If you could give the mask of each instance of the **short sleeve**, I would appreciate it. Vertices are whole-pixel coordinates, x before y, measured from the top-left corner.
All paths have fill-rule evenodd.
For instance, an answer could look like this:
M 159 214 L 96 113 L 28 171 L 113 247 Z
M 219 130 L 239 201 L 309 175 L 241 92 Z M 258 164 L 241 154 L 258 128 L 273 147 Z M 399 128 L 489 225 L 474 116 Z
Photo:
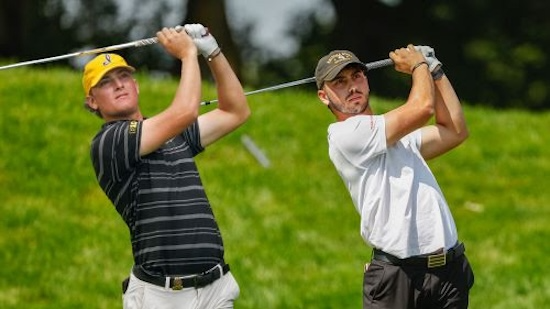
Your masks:
M 142 122 L 133 120 L 131 121 L 120 121 L 108 123 L 103 126 L 101 131 L 96 135 L 92 142 L 91 149 L 91 156 L 93 164 L 98 180 L 109 180 L 117 182 L 125 178 L 125 175 L 132 172 L 135 168 L 140 159 L 139 152 Z
M 183 137 L 186 141 L 190 148 L 193 155 L 194 157 L 203 151 L 204 151 L 204 147 L 201 144 L 200 135 L 200 131 L 198 121 L 196 121 L 186 129 L 182 134 Z
M 345 121 L 332 124 L 329 128 L 328 138 L 331 155 L 334 158 L 337 153 L 341 160 L 345 157 L 345 160 L 354 165 L 363 165 L 372 158 L 386 151 L 386 146 L 385 123 L 384 118 L 381 116 L 366 115 L 362 116 L 351 117 Z

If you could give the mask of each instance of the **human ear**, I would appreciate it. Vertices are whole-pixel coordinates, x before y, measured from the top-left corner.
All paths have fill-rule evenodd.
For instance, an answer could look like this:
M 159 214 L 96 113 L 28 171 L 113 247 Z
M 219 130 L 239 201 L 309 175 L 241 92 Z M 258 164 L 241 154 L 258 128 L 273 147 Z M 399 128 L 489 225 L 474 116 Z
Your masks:
M 319 89 L 317 93 L 318 97 L 322 103 L 328 106 L 330 102 L 330 100 L 328 98 L 327 93 L 323 90 L 321 89 L 320 91 Z
M 95 101 L 95 98 L 92 96 L 87 96 L 85 100 L 85 104 L 86 108 L 90 110 L 90 111 L 97 112 L 98 108 L 98 106 Z

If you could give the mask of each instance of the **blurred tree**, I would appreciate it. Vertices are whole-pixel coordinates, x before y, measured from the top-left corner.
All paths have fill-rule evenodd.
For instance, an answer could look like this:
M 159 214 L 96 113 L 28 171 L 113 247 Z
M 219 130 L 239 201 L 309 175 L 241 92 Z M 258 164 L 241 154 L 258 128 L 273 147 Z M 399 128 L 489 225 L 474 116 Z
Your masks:
M 23 38 L 22 34 L 24 28 L 22 26 L 27 23 L 24 12 L 31 13 L 28 9 L 28 4 L 29 0 L 23 0 L 21 1 L 4 1 L 0 2 L 0 56 L 5 57 L 12 57 L 20 52 L 22 48 L 22 42 Z
M 15 58 L 21 61 L 55 56 L 77 51 L 76 46 L 98 47 L 120 43 L 129 31 L 129 26 L 117 26 L 117 5 L 111 0 L 86 0 L 70 2 L 73 9 L 79 12 L 78 16 L 71 15 L 65 5 L 63 0 L 21 0 L 17 1 L 0 1 L 0 57 L 7 58 Z M 67 63 L 67 60 L 60 63 Z
M 546 16 L 550 9 L 550 1 L 532 0 L 519 4 L 513 0 L 412 1 L 398 0 L 323 0 L 334 8 L 336 19 L 327 21 L 311 12 L 294 16 L 288 34 L 301 42 L 301 48 L 296 54 L 284 59 L 261 60 L 263 51 L 250 41 L 251 24 L 236 32 L 231 29 L 226 16 L 226 1 L 214 0 L 182 0 L 180 8 L 174 8 L 174 1 L 146 1 L 120 9 L 120 0 L 28 0 L 8 1 L 0 1 L 0 58 L 16 58 L 21 61 L 58 55 L 91 47 L 100 47 L 152 36 L 159 29 L 170 24 L 165 17 L 176 12 L 187 12 L 185 23 L 201 22 L 210 28 L 241 79 L 249 86 L 260 86 L 312 76 L 318 58 L 331 49 L 344 48 L 354 51 L 364 62 L 386 58 L 391 50 L 412 43 L 433 46 L 462 99 L 474 104 L 483 104 L 501 108 L 550 109 L 550 75 L 548 75 L 549 57 L 546 52 L 550 46 L 550 20 Z M 386 97 L 404 96 L 411 80 L 389 68 L 370 72 L 373 93 Z M 140 67 L 161 70 L 174 69 L 174 62 L 158 47 L 123 50 L 121 54 Z
M 58 3 L 51 3 L 47 0 L 21 0 L 17 1 L 0 1 L 0 57 L 8 58 L 7 57 L 27 60 L 34 57 L 41 57 L 54 54 L 67 48 L 67 42 L 71 41 L 72 35 L 70 29 L 63 29 L 60 25 L 62 10 Z
M 482 104 L 500 108 L 550 109 L 550 92 L 546 85 L 550 84 L 550 75 L 546 74 L 549 66 L 546 51 L 550 45 L 550 20 L 545 16 L 550 10 L 550 2 L 539 0 L 528 1 L 518 6 L 515 0 L 489 0 L 481 2 L 477 0 L 449 1 L 391 1 L 365 0 L 331 1 L 336 13 L 336 22 L 328 22 L 315 18 L 295 18 L 295 23 L 288 29 L 305 29 L 305 31 L 295 31 L 290 33 L 302 42 L 302 48 L 298 54 L 287 59 L 272 60 L 267 66 L 278 68 L 290 76 L 297 66 L 287 68 L 284 64 L 299 58 L 309 64 L 308 57 L 317 58 L 332 49 L 350 49 L 366 62 L 388 57 L 389 51 L 410 43 L 433 46 L 462 98 L 472 104 Z M 411 81 L 402 74 L 397 74 L 390 69 L 372 71 L 370 81 L 374 93 L 387 97 L 403 96 Z M 303 21 L 317 24 L 304 27 Z M 312 72 L 316 63 L 307 71 Z
M 441 2 L 432 10 L 439 26 L 436 39 L 443 47 L 441 55 L 446 62 L 446 55 L 452 56 L 447 63 L 453 66 L 449 73 L 456 77 L 460 89 L 469 100 L 498 107 L 528 108 L 533 110 L 550 108 L 550 93 L 547 86 L 550 82 L 550 77 L 547 73 L 549 65 L 547 51 L 550 46 L 550 20 L 546 17 L 550 9 L 550 2 L 542 0 L 525 1 L 518 5 L 517 1 L 509 0 L 483 2 L 471 0 L 456 2 Z
M 219 45 L 223 50 L 224 55 L 231 64 L 237 76 L 241 77 L 240 70 L 242 66 L 240 55 L 227 20 L 226 13 L 226 8 L 225 1 L 221 0 L 187 0 L 187 15 L 182 24 L 196 23 L 200 23 L 209 28 L 209 29 L 215 37 Z M 210 76 L 209 72 L 203 62 L 201 62 L 201 67 L 203 71 L 203 76 Z

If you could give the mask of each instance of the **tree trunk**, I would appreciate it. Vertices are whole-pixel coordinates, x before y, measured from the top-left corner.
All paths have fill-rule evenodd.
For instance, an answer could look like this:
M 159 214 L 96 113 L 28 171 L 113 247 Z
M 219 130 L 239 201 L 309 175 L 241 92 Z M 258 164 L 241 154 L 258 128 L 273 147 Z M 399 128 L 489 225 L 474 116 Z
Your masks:
M 238 77 L 241 78 L 240 70 L 241 66 L 241 61 L 239 53 L 232 36 L 231 30 L 227 21 L 225 1 L 221 0 L 189 0 L 187 3 L 187 15 L 183 24 L 194 23 L 204 24 L 215 37 L 225 56 L 229 61 Z M 206 67 L 201 61 L 203 76 L 208 76 L 205 71 Z
M 0 57 L 9 57 L 20 56 L 23 49 L 23 41 L 25 30 L 27 24 L 25 15 L 29 10 L 29 0 L 21 0 L 17 1 L 0 1 Z

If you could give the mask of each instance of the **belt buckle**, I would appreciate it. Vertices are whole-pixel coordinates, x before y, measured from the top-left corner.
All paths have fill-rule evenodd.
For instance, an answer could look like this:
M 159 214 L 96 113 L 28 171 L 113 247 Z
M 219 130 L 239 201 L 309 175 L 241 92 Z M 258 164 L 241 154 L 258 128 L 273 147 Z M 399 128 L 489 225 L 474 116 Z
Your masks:
M 428 268 L 434 268 L 446 265 L 446 253 L 442 253 L 440 254 L 432 255 L 428 256 L 428 260 L 427 265 Z
M 173 283 L 172 290 L 182 290 L 183 288 L 183 282 L 182 277 L 176 277 L 173 279 Z

